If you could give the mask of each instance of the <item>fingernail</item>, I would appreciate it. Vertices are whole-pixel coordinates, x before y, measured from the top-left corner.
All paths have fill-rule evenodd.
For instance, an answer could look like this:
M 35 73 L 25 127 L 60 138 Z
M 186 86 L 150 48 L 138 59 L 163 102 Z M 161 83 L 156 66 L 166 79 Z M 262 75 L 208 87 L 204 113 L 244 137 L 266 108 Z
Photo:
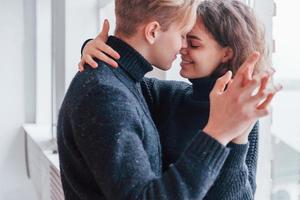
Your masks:
M 268 74 L 272 75 L 277 71 L 275 69 L 271 67 L 272 68 L 270 68 L 267 70 Z
M 115 68 L 119 67 L 118 66 L 118 63 L 114 63 L 113 66 Z
M 275 87 L 275 89 L 277 92 L 283 89 L 283 86 L 281 84 L 277 84 L 273 87 Z
M 255 54 L 256 56 L 260 56 L 260 53 L 256 51 Z
M 276 72 L 276 69 L 272 67 L 270 69 L 274 72 Z

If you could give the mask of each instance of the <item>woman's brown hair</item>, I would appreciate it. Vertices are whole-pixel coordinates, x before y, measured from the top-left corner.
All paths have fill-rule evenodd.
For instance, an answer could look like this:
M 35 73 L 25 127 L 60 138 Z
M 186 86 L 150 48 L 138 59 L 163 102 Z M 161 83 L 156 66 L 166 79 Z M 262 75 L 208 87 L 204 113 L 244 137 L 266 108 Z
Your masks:
M 258 51 L 261 55 L 260 60 L 257 64 L 255 70 L 259 71 L 263 69 L 266 62 L 267 53 L 264 30 L 262 25 L 258 23 L 258 21 L 253 10 L 243 3 L 237 0 L 206 0 L 201 2 L 197 10 L 197 17 L 202 20 L 207 30 L 222 47 L 230 47 L 233 51 L 233 57 L 228 62 L 223 64 L 217 68 L 213 75 L 218 76 L 223 75 L 226 71 L 231 70 L 235 74 L 238 69 L 250 54 L 254 51 Z

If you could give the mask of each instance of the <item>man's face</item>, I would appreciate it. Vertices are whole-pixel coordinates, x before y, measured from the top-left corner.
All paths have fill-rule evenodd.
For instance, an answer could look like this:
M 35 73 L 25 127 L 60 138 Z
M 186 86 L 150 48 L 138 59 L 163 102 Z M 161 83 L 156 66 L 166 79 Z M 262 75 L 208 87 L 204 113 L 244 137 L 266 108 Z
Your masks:
M 173 62 L 176 58 L 182 48 L 187 48 L 187 44 L 186 37 L 187 31 L 180 29 L 178 25 L 174 22 L 169 28 L 167 31 L 160 31 L 159 36 L 151 48 L 151 53 L 150 53 L 153 61 L 152 64 L 158 68 L 165 71 L 171 68 Z

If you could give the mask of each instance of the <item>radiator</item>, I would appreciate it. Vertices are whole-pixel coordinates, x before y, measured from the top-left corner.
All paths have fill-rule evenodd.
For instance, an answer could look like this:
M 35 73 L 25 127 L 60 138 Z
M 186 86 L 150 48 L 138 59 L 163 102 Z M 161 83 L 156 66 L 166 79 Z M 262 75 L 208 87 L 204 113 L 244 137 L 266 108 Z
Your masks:
M 45 134 L 44 129 L 39 128 L 38 127 L 39 131 L 35 129 L 37 128 L 32 126 L 24 127 L 25 131 L 25 144 L 26 150 L 27 170 L 28 176 L 32 181 L 34 185 L 37 194 L 38 200 L 64 200 L 64 198 L 60 176 L 59 166 L 58 161 L 58 154 L 52 153 L 51 148 L 54 144 L 47 138 L 47 134 Z

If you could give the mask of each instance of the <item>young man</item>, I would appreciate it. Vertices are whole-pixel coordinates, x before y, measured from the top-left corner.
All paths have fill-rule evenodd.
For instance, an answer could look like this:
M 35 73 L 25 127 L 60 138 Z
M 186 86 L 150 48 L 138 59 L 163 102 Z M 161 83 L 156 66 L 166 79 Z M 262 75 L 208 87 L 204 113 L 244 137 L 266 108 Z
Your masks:
M 189 0 L 116 0 L 116 14 L 117 24 L 115 37 L 108 38 L 108 45 L 117 51 L 121 56 L 119 63 L 120 67 L 115 69 L 102 62 L 98 62 L 100 67 L 95 70 L 88 68 L 82 73 L 78 73 L 73 80 L 67 93 L 60 111 L 58 126 L 58 143 L 63 187 L 66 199 L 175 199 L 203 199 L 217 177 L 230 150 L 225 147 L 227 143 L 243 133 L 257 117 L 266 115 L 266 110 L 257 111 L 254 101 L 243 102 L 243 97 L 250 96 L 257 86 L 257 81 L 249 81 L 248 86 L 242 87 L 247 71 L 251 71 L 257 59 L 257 54 L 250 58 L 240 70 L 228 89 L 224 91 L 226 85 L 231 79 L 230 72 L 218 80 L 211 96 L 211 113 L 206 127 L 195 136 L 177 161 L 162 173 L 161 149 L 159 136 L 145 101 L 141 93 L 140 82 L 146 73 L 152 70 L 151 64 L 163 70 L 169 69 L 173 61 L 181 48 L 186 46 L 185 35 L 192 27 L 195 21 L 197 2 Z M 256 101 L 264 98 L 255 96 Z

